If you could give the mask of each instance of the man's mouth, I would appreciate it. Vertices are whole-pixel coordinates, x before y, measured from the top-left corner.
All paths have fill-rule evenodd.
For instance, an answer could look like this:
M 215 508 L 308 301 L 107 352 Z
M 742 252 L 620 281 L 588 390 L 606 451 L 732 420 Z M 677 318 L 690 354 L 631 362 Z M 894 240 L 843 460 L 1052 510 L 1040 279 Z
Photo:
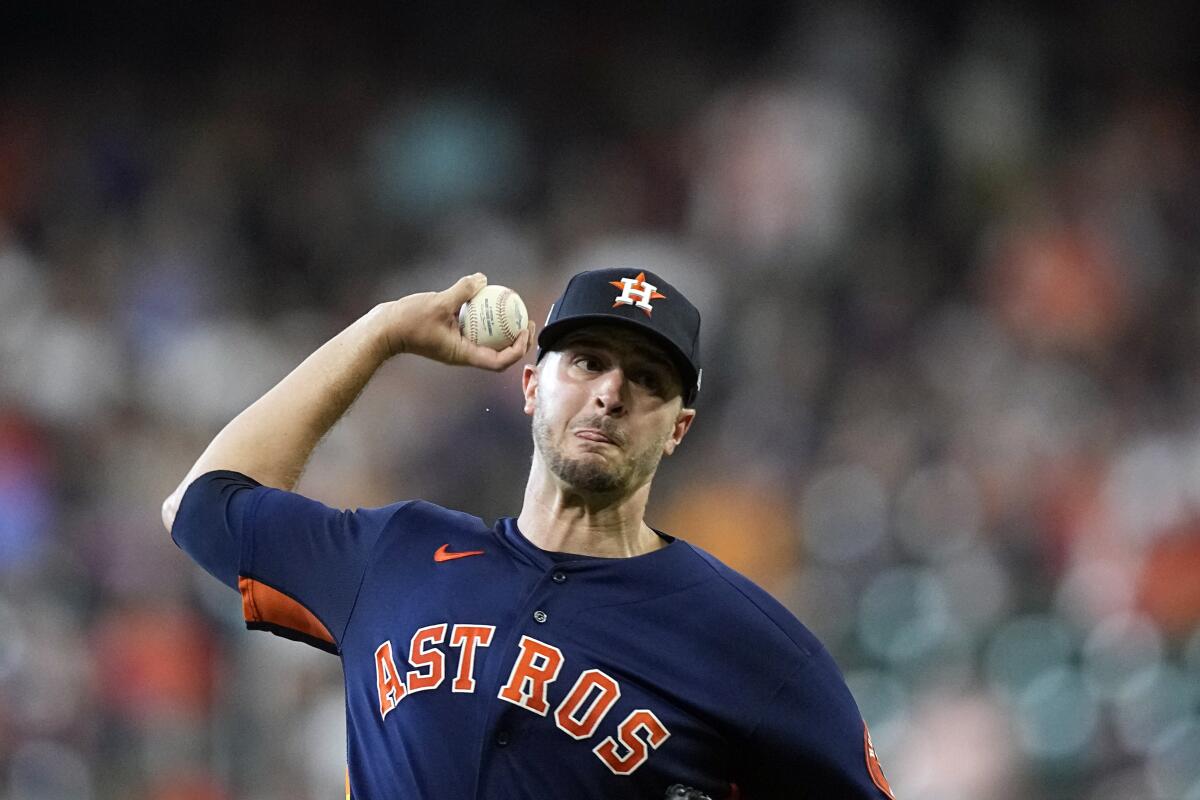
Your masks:
M 614 446 L 618 443 L 612 438 L 598 429 L 592 428 L 583 428 L 575 431 L 575 435 L 580 438 L 590 441 L 613 444 Z

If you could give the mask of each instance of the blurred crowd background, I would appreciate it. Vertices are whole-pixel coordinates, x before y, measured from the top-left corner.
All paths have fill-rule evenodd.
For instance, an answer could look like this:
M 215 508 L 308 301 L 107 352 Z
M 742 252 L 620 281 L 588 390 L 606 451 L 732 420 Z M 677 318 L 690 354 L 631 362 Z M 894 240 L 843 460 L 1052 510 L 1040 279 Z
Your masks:
M 300 800 L 341 797 L 345 722 L 338 659 L 243 627 L 238 596 L 188 562 L 161 527 L 158 506 L 219 428 L 327 338 L 382 300 L 441 287 L 476 269 L 521 292 L 538 320 L 571 273 L 598 265 L 654 269 L 685 290 L 704 311 L 705 379 L 691 436 L 660 473 L 648 521 L 710 550 L 770 589 L 824 640 L 846 674 L 900 800 L 1200 800 L 1200 138 L 1197 30 L 1187 4 L 968 4 L 934 13 L 880 3 L 476 4 L 452 1 L 338 9 L 309 4 L 6 5 L 0 18 L 0 796 L 9 800 Z M 400 359 L 388 365 L 318 451 L 299 489 L 334 506 L 370 506 L 418 496 L 491 519 L 518 511 L 531 445 L 516 369 L 499 376 Z

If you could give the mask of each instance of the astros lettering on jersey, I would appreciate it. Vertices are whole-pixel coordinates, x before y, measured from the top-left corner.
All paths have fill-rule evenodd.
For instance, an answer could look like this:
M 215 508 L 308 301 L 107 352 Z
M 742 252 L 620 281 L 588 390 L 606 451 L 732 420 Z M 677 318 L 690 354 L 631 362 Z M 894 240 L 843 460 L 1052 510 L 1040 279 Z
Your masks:
M 345 676 L 349 780 L 354 798 L 664 798 L 668 787 L 683 785 L 711 798 L 890 797 L 854 702 L 826 651 L 806 629 L 763 591 L 706 553 L 677 538 L 659 550 L 635 558 L 613 559 L 546 553 L 525 540 L 511 517 L 487 527 L 480 519 L 419 500 L 352 512 L 335 510 L 294 493 L 265 488 L 238 472 L 214 472 L 197 479 L 187 490 L 172 532 L 179 545 L 216 577 L 241 590 L 247 626 L 303 641 L 341 657 Z

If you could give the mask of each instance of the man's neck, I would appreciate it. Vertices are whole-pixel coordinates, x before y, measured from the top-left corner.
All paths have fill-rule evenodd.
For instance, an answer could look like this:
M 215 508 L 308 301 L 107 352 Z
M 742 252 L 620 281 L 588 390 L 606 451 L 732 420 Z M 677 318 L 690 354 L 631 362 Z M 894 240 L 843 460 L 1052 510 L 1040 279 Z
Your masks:
M 643 518 L 650 488 L 649 482 L 627 496 L 603 496 L 585 495 L 562 485 L 535 457 L 525 492 L 524 503 L 517 521 L 519 529 L 528 540 L 543 550 L 612 558 L 636 556 L 659 549 L 667 543 L 645 524 Z

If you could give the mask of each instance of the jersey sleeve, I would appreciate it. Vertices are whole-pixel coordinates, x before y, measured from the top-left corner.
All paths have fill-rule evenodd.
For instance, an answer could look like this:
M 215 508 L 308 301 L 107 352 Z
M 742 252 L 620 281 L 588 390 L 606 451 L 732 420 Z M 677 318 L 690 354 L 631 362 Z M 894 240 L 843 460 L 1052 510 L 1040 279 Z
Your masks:
M 840 673 L 827 654 L 821 653 L 800 667 L 783 683 L 767 705 L 767 710 L 743 747 L 738 784 L 745 800 L 782 800 L 801 797 L 835 797 L 850 800 L 895 800 L 876 758 L 865 723 Z
M 247 628 L 266 630 L 337 654 L 374 547 L 390 520 L 403 505 L 348 511 L 334 509 L 295 493 L 269 488 L 240 473 L 218 470 L 195 479 L 186 491 L 171 530 L 174 541 L 211 575 L 240 591 Z

